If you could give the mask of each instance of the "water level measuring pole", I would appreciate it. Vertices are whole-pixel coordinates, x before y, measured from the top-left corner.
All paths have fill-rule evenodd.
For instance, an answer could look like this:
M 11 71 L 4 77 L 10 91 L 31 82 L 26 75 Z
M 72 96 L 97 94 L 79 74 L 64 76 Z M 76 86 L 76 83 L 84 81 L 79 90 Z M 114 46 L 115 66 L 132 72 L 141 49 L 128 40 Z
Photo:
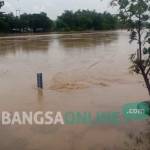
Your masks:
M 43 89 L 43 77 L 42 73 L 37 73 L 37 87 L 41 89 Z

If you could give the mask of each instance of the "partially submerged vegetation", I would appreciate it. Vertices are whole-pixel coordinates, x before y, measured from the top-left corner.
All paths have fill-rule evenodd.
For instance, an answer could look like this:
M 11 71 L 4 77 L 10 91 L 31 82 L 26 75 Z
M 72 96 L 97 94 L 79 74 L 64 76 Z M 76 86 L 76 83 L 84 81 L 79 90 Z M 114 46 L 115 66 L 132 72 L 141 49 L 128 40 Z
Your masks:
M 56 30 L 63 31 L 68 31 L 72 30 L 76 31 L 89 30 L 108 30 L 117 28 L 117 24 L 118 20 L 117 21 L 117 16 L 113 15 L 109 13 L 105 12 L 102 14 L 95 11 L 83 10 L 79 10 L 75 12 L 69 11 L 65 11 L 62 15 L 58 17 L 55 23 Z
M 75 12 L 70 11 L 66 11 L 60 16 L 58 16 L 56 20 L 52 20 L 48 17 L 46 13 L 43 12 L 39 14 L 27 14 L 25 13 L 15 17 L 13 13 L 7 14 L 0 14 L 0 32 L 7 33 L 14 33 L 35 32 L 40 32 L 59 31 L 78 31 L 93 30 L 91 31 L 98 30 L 107 30 L 116 29 L 118 24 L 118 21 L 117 16 L 111 14 L 106 12 L 102 14 L 95 11 L 85 10 L 79 10 Z
M 112 5 L 119 6 L 119 17 L 121 21 L 122 19 L 123 24 L 126 25 L 126 26 L 130 32 L 130 42 L 136 41 L 137 43 L 137 48 L 130 57 L 131 63 L 132 61 L 132 65 L 130 68 L 132 71 L 138 74 L 142 75 L 143 78 L 149 94 L 150 96 L 150 28 L 149 24 L 150 18 L 150 1 L 148 0 L 113 0 L 112 3 Z

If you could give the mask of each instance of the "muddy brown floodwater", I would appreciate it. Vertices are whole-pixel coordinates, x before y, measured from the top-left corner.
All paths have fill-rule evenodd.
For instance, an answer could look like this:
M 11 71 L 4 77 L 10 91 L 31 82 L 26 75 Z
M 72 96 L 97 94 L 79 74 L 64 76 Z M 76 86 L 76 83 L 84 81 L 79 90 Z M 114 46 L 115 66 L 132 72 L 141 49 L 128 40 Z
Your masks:
M 49 110 L 54 111 L 69 112 L 67 111 L 76 112 L 92 112 L 90 113 L 101 112 L 120 111 L 124 104 L 132 102 L 137 102 L 149 99 L 149 97 L 143 82 L 141 78 L 135 75 L 129 74 L 129 69 L 130 63 L 128 57 L 136 48 L 136 43 L 129 45 L 128 33 L 125 31 L 111 31 L 107 32 L 62 34 L 53 34 L 16 36 L 0 37 L 0 111 L 7 111 L 11 112 L 18 111 L 45 111 Z M 112 149 L 116 150 L 122 148 L 129 132 L 135 133 L 145 127 L 145 122 L 133 122 L 128 124 L 123 124 L 118 126 L 108 125 L 66 125 L 62 126 L 58 125 L 54 126 L 36 125 L 28 125 L 0 126 L 0 150 L 71 150 L 95 150 Z M 43 72 L 44 78 L 44 87 L 43 91 L 38 91 L 36 88 L 36 73 Z

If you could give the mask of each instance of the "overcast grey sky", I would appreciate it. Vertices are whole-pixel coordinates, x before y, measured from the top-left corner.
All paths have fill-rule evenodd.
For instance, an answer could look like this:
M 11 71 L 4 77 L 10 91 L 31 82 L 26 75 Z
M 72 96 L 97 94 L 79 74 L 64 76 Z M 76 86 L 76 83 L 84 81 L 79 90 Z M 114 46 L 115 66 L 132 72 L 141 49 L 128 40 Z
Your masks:
M 106 11 L 114 13 L 111 7 L 110 6 L 110 1 L 112 0 L 3 0 L 5 1 L 5 5 L 2 9 L 6 12 L 12 12 L 16 13 L 16 10 L 19 9 L 21 10 L 21 13 L 27 12 L 28 13 L 38 13 L 42 11 L 46 12 L 50 18 L 55 19 L 59 15 L 65 10 L 72 10 L 74 11 L 80 9 L 88 9 L 92 10 L 94 9 L 99 12 L 103 12 Z

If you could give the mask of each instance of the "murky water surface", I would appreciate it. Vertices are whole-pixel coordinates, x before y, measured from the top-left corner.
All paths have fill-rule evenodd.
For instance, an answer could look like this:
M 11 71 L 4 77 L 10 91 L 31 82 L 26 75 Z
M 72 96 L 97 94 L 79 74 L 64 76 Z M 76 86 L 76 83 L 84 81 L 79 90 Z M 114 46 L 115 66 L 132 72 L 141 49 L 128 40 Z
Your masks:
M 63 34 L 33 35 L 4 37 L 0 38 L 0 111 L 4 111 L 4 110 L 12 112 L 17 111 L 53 111 L 59 111 L 63 112 L 72 111 L 89 112 L 93 113 L 98 112 L 120 111 L 122 106 L 127 103 L 141 101 L 149 99 L 145 86 L 141 78 L 134 75 L 130 74 L 128 69 L 130 65 L 128 57 L 136 47 L 136 42 L 131 45 L 128 42 L 128 33 L 125 31 L 108 31 L 110 32 Z M 131 123 L 118 126 L 104 125 L 76 125 L 72 126 L 67 125 L 63 126 L 40 126 L 36 125 L 28 126 L 0 126 L 0 150 L 47 150 L 51 149 L 56 150 L 99 150 L 107 148 L 116 149 L 122 147 L 126 138 L 126 133 L 139 131 L 146 124 L 142 123 Z M 44 78 L 44 88 L 42 92 L 36 89 L 36 73 L 43 72 Z

